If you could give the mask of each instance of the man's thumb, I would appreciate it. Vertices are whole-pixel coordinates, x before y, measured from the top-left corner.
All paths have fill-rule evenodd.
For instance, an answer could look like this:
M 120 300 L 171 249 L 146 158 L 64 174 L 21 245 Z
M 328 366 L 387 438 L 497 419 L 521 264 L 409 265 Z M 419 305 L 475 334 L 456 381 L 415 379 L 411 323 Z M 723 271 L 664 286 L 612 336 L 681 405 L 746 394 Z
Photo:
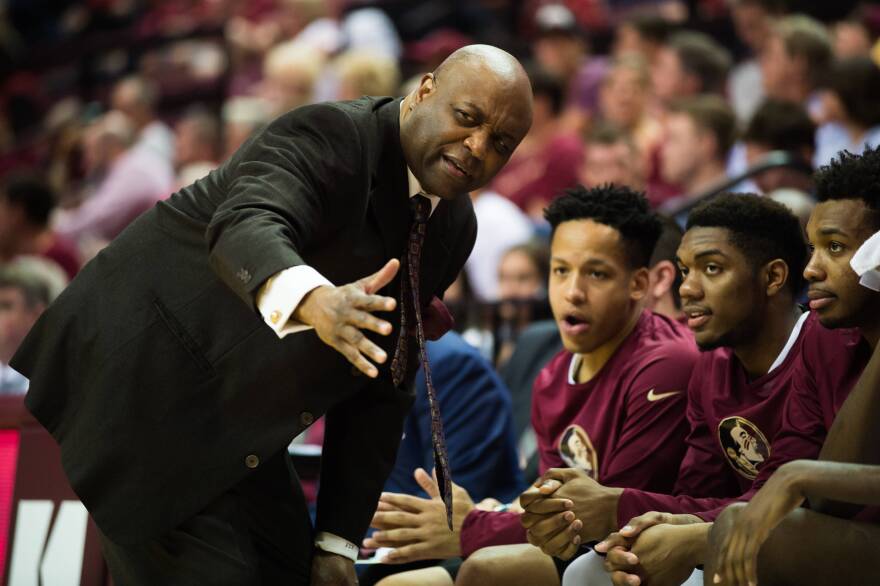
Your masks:
M 400 267 L 400 262 L 396 259 L 391 259 L 377 272 L 360 280 L 363 285 L 364 289 L 367 294 L 372 294 L 381 289 L 392 281 L 396 275 Z
M 440 499 L 440 494 L 436 480 L 427 474 L 427 472 L 422 468 L 417 468 L 414 473 L 415 479 L 420 486 L 427 494 L 431 499 Z

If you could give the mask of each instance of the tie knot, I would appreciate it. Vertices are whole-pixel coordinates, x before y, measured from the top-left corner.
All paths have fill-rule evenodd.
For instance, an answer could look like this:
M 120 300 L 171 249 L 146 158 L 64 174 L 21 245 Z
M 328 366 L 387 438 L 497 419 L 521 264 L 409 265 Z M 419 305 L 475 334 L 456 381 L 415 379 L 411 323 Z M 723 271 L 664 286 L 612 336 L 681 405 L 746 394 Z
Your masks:
M 431 203 L 429 199 L 421 193 L 420 193 L 410 197 L 410 204 L 414 219 L 417 223 L 427 223 L 430 216 L 431 208 Z

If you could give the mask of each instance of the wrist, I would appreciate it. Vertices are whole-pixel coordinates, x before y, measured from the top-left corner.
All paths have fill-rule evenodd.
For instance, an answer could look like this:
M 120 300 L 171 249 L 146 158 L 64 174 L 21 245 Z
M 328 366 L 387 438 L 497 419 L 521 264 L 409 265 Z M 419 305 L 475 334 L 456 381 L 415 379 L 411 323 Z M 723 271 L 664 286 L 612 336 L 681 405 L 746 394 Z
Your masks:
M 306 325 L 313 326 L 315 310 L 321 306 L 321 298 L 331 287 L 326 285 L 322 285 L 313 289 L 304 295 L 300 302 L 295 309 L 291 317 L 296 321 Z
M 712 523 L 701 522 L 688 525 L 680 526 L 685 536 L 685 549 L 687 552 L 689 562 L 695 567 L 699 565 L 704 564 L 708 556 L 709 536 L 712 527 Z
M 603 537 L 618 530 L 618 507 L 619 501 L 624 489 L 615 487 L 603 487 L 602 505 L 608 513 L 606 516 L 606 525 L 604 529 Z

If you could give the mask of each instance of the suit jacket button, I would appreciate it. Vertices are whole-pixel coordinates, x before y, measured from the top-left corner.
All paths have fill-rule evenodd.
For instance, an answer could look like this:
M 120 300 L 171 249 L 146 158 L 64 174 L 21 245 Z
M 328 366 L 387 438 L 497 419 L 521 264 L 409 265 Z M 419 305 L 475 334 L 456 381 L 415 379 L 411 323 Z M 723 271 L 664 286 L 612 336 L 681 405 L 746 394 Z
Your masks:
M 245 457 L 245 464 L 248 468 L 252 469 L 257 468 L 260 462 L 257 455 L 252 454 Z
M 314 416 L 311 412 L 305 411 L 300 414 L 300 422 L 305 426 L 311 425 L 314 421 Z

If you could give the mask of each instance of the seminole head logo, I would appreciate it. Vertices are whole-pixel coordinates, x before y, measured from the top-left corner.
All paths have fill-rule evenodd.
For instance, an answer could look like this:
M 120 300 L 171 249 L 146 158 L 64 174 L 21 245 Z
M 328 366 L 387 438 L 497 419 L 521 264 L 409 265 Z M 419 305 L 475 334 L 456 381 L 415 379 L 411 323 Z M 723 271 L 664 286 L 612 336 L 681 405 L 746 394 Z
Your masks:
M 595 479 L 598 471 L 597 455 L 588 435 L 584 429 L 577 425 L 570 425 L 560 437 L 558 448 L 561 458 L 569 467 L 584 470 L 590 477 Z
M 751 480 L 755 479 L 761 466 L 770 456 L 770 448 L 767 439 L 757 427 L 745 418 L 733 416 L 721 421 L 718 427 L 719 441 L 731 464 L 735 470 L 745 477 Z

